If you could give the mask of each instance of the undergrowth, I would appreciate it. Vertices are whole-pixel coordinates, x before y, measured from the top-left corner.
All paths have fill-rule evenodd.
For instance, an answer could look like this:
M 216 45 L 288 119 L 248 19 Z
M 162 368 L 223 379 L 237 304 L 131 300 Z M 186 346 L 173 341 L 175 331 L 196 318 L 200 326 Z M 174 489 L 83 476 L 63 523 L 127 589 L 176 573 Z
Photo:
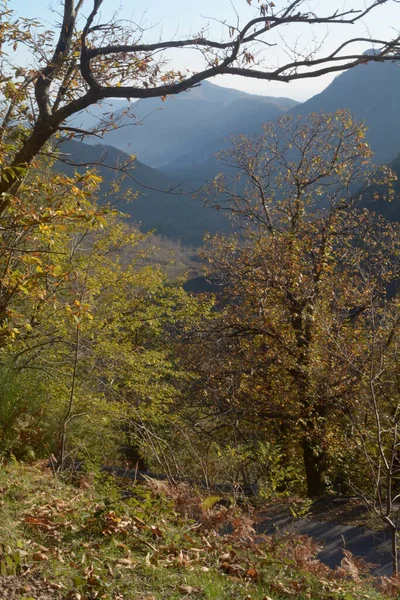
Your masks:
M 42 465 L 28 466 L 15 463 L 0 468 L 0 576 L 33 577 L 46 581 L 50 597 L 72 600 L 89 600 L 97 598 L 107 600 L 213 599 L 218 600 L 354 600 L 363 599 L 378 600 L 399 594 L 400 584 L 388 579 L 377 582 L 368 577 L 366 567 L 347 552 L 340 569 L 333 571 L 314 558 L 319 548 L 307 537 L 273 537 L 256 535 L 252 527 L 251 514 L 216 497 L 207 497 L 186 486 L 172 487 L 165 483 L 149 482 L 145 485 L 134 485 L 104 477 L 87 475 L 72 483 L 57 478 Z

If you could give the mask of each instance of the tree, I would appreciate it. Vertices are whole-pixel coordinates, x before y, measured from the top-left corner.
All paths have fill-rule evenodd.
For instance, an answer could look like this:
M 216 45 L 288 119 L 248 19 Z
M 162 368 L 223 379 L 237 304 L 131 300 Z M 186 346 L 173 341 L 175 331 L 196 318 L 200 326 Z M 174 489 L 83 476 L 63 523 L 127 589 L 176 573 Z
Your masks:
M 67 457 L 79 455 L 111 460 L 121 456 L 123 446 L 130 446 L 129 430 L 136 432 L 134 425 L 159 428 L 174 421 L 173 408 L 181 393 L 182 383 L 187 376 L 174 352 L 174 341 L 177 330 L 183 329 L 201 309 L 200 304 L 185 293 L 179 280 L 171 282 L 157 264 L 143 264 L 152 252 L 141 245 L 146 236 L 120 223 L 116 215 L 108 215 L 107 220 L 67 220 L 62 228 L 58 223 L 49 224 L 46 231 L 36 234 L 36 245 L 52 236 L 54 243 L 50 255 L 34 251 L 33 273 L 39 265 L 41 283 L 25 278 L 26 291 L 13 296 L 9 308 L 19 313 L 19 334 L 0 350 L 5 382 L 10 381 L 8 396 L 25 381 L 26 375 L 40 373 L 40 385 L 34 384 L 41 415 L 40 426 L 43 436 L 35 450 L 41 452 L 44 448 L 56 454 L 62 468 Z M 21 402 L 15 402 L 15 412 L 3 410 L 4 421 L 17 420 Z M 30 406 L 27 402 L 25 417 L 28 422 Z M 33 302 L 37 295 L 41 295 L 41 303 Z
M 0 350 L 18 336 L 30 336 L 46 302 L 52 302 L 62 282 L 69 276 L 73 267 L 70 262 L 60 269 L 59 255 L 66 249 L 57 247 L 64 235 L 70 235 L 71 227 L 79 231 L 82 225 L 91 231 L 106 224 L 105 216 L 112 212 L 105 207 L 96 206 L 94 195 L 98 193 L 101 180 L 95 173 L 90 171 L 71 177 L 55 173 L 51 161 L 41 159 L 25 178 L 20 187 L 18 195 L 11 198 L 8 212 L 1 218 L 0 273 Z
M 392 539 L 393 574 L 398 576 L 398 533 L 400 525 L 400 511 L 399 507 L 400 491 L 400 474 L 399 457 L 400 435 L 399 359 L 400 309 L 398 294 L 390 294 L 389 298 L 375 293 L 371 295 L 354 327 L 356 331 L 350 337 L 348 324 L 342 319 L 338 318 L 335 336 L 331 341 L 336 368 L 346 368 L 352 381 L 351 392 L 348 399 L 346 415 L 347 423 L 342 423 L 346 433 L 345 441 L 351 453 L 353 462 L 357 465 L 357 473 L 353 472 L 350 481 L 351 488 L 364 502 L 369 509 L 381 518 L 390 531 Z
M 398 239 L 397 228 L 376 219 L 369 211 L 357 209 L 363 190 L 391 176 L 387 169 L 375 170 L 371 162 L 372 153 L 364 139 L 364 131 L 345 110 L 331 115 L 314 115 L 304 118 L 282 117 L 277 124 L 265 124 L 263 135 L 256 138 L 241 137 L 221 158 L 233 171 L 232 177 L 219 175 L 210 189 L 212 204 L 230 213 L 240 231 L 230 238 L 215 237 L 207 254 L 211 274 L 222 283 L 225 311 L 215 332 L 216 340 L 235 338 L 239 341 L 239 352 L 246 357 L 236 393 L 248 412 L 254 410 L 253 422 L 262 424 L 264 418 L 290 424 L 292 444 L 302 449 L 308 496 L 319 496 L 326 490 L 331 443 L 336 437 L 334 415 L 344 414 L 349 373 L 336 367 L 328 340 L 335 335 L 336 320 L 340 315 L 349 326 L 347 332 L 352 333 L 351 323 L 362 313 L 371 295 L 384 296 L 389 281 L 394 277 Z M 375 266 L 366 277 L 368 263 Z
M 220 41 L 205 38 L 203 31 L 191 38 L 147 43 L 142 41 L 145 32 L 136 25 L 117 22 L 103 23 L 99 15 L 103 0 L 93 0 L 87 16 L 83 13 L 84 0 L 63 0 L 61 4 L 63 13 L 54 44 L 52 32 L 42 32 L 36 22 L 14 19 L 6 1 L 3 0 L 0 16 L 2 22 L 0 46 L 2 73 L 0 82 L 2 99 L 1 145 L 2 169 L 0 183 L 0 215 L 7 209 L 23 178 L 37 156 L 54 136 L 66 133 L 72 135 L 85 133 L 68 126 L 68 119 L 80 111 L 107 98 L 122 98 L 131 99 L 161 97 L 180 93 L 216 75 L 229 74 L 275 81 L 287 82 L 351 68 L 365 62 L 393 60 L 397 53 L 399 37 L 389 40 L 358 38 L 348 39 L 332 52 L 322 56 L 317 50 L 305 56 L 297 56 L 278 68 L 267 65 L 259 69 L 255 63 L 254 46 L 274 44 L 268 41 L 273 33 L 284 31 L 286 26 L 323 24 L 335 27 L 353 25 L 381 6 L 396 0 L 371 0 L 365 9 L 312 13 L 304 0 L 291 0 L 278 10 L 273 2 L 260 3 L 255 17 L 243 25 L 226 26 L 227 39 Z M 182 50 L 188 48 L 198 50 L 204 56 L 204 68 L 198 72 L 186 74 L 178 70 L 168 70 L 159 58 L 160 52 L 176 49 Z M 39 64 L 28 68 L 16 66 L 10 56 L 20 43 L 26 45 Z M 353 44 L 360 42 L 379 44 L 380 48 L 377 52 L 365 55 L 355 54 L 351 49 Z

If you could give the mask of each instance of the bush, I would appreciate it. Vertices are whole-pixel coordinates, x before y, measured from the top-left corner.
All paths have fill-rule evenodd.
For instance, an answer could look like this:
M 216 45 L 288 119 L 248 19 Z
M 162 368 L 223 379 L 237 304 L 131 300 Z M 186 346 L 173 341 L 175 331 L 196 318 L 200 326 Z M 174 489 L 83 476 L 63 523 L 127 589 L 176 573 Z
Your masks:
M 21 373 L 9 362 L 0 366 L 0 452 L 5 458 L 13 455 L 20 459 L 31 459 L 45 451 L 47 445 L 46 441 L 44 417 L 44 398 L 37 379 Z

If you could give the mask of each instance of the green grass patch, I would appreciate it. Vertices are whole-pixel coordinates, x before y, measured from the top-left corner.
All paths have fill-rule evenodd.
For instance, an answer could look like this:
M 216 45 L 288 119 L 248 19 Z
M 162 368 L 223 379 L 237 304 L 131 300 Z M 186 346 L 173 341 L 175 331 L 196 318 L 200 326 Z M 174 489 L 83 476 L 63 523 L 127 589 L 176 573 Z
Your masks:
M 25 466 L 15 463 L 0 469 L 0 579 L 7 576 L 40 578 L 48 586 L 49 596 L 71 600 L 131 600 L 195 599 L 224 600 L 356 600 L 360 599 L 381 600 L 387 597 L 349 556 L 351 567 L 334 572 L 315 559 L 316 545 L 307 538 L 279 538 L 255 536 L 249 516 L 236 507 L 226 508 L 213 499 L 208 500 L 186 486 L 174 488 L 164 484 L 133 485 L 123 488 L 111 478 L 84 476 L 73 484 L 54 476 L 43 466 Z M 386 581 L 386 588 L 396 592 L 396 583 Z

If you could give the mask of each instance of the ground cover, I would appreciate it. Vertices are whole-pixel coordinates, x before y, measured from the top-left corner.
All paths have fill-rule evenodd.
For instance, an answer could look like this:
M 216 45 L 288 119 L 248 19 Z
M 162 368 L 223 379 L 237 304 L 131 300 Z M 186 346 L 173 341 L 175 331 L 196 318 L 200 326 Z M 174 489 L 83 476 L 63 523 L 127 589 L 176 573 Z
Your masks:
M 253 529 L 254 515 L 251 506 L 238 507 L 219 497 L 199 493 L 187 486 L 172 487 L 165 483 L 149 482 L 145 485 L 136 485 L 99 474 L 83 474 L 72 482 L 53 475 L 45 465 L 24 466 L 15 462 L 3 466 L 0 471 L 0 598 L 28 600 L 88 600 L 99 598 L 106 600 L 220 599 L 233 600 L 286 600 L 292 598 L 303 600 L 352 600 L 361 599 L 380 600 L 398 594 L 400 588 L 397 583 L 386 578 L 378 581 L 367 576 L 365 566 L 347 553 L 339 569 L 332 570 L 315 559 L 318 548 L 315 542 L 304 536 L 258 536 Z

